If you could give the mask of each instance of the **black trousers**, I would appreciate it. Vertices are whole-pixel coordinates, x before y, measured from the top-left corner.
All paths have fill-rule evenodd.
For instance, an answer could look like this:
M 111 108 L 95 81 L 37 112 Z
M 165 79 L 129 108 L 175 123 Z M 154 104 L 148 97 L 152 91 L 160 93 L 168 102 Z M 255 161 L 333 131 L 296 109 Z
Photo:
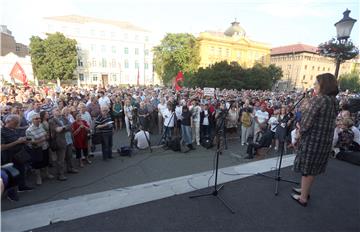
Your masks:
M 255 154 L 257 149 L 261 148 L 262 147 L 258 144 L 252 143 L 250 143 L 247 148 L 247 153 L 249 156 L 249 157 L 253 158 Z

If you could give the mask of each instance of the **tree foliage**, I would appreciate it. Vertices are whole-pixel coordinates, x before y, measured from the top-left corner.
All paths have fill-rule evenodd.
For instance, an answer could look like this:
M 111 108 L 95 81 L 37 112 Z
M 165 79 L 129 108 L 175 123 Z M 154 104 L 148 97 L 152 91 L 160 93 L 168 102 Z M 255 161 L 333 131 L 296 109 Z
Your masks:
M 344 62 L 351 59 L 355 57 L 359 54 L 359 49 L 349 40 L 344 42 L 340 42 L 340 41 L 334 38 L 332 38 L 332 39 L 326 42 L 319 45 L 318 47 L 318 51 L 320 55 L 333 58 L 338 59 L 342 62 Z
M 271 88 L 282 76 L 282 70 L 274 65 L 271 65 L 267 67 L 263 66 L 260 64 L 256 64 L 251 68 L 247 69 L 243 69 L 239 64 L 235 62 L 229 63 L 225 61 L 222 61 L 209 66 L 205 68 L 199 68 L 198 72 L 192 73 L 186 73 L 184 85 L 191 87 L 208 87 L 232 89 L 255 89 L 266 90 Z
M 32 36 L 30 39 L 30 50 L 31 60 L 35 76 L 40 80 L 54 80 L 58 79 L 63 80 L 73 79 L 75 70 L 77 65 L 77 59 L 76 40 L 66 38 L 63 34 L 59 33 L 53 34 L 47 34 L 47 39 L 42 39 L 37 36 Z
M 196 39 L 193 35 L 185 33 L 177 33 L 179 34 L 168 33 L 162 40 L 159 46 L 154 47 L 154 60 L 153 60 L 155 71 L 163 82 L 165 84 L 169 84 L 179 71 L 186 72 L 190 73 L 196 71 L 199 65 L 200 60 L 199 51 L 199 47 L 197 43 Z
M 349 73 L 341 75 L 339 79 L 339 84 L 341 89 L 344 90 L 348 90 L 352 92 L 360 92 L 360 73 L 358 72 L 351 72 L 353 73 Z

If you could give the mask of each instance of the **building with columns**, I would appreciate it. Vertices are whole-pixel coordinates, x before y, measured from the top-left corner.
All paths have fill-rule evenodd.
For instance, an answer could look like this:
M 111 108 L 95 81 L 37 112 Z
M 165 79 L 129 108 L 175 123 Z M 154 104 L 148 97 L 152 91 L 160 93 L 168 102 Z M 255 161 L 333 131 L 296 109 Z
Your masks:
M 62 32 L 66 37 L 77 40 L 78 58 L 78 65 L 75 74 L 80 85 L 100 85 L 104 86 L 111 85 L 125 85 L 129 84 L 134 85 L 138 83 L 142 85 L 158 84 L 161 82 L 154 76 L 153 65 L 153 55 L 152 50 L 153 44 L 151 32 L 127 22 L 72 15 L 49 17 L 44 18 L 44 34 L 49 33 Z
M 240 23 L 235 20 L 225 32 L 216 32 L 208 31 L 200 33 L 197 39 L 199 43 L 200 57 L 201 58 L 200 67 L 206 67 L 217 62 L 223 61 L 234 62 L 238 62 L 243 68 L 251 68 L 256 62 L 265 65 L 270 65 L 270 45 L 265 43 L 254 41 L 247 37 L 245 30 L 240 25 Z
M 325 73 L 335 73 L 335 63 L 334 59 L 318 55 L 317 47 L 303 44 L 295 44 L 280 47 L 275 47 L 271 49 L 271 63 L 279 67 L 283 70 L 283 78 L 278 82 L 277 89 L 301 89 L 312 88 L 314 84 L 315 78 L 318 74 Z M 340 65 L 339 76 L 345 73 L 349 73 L 356 68 L 356 60 L 350 60 Z

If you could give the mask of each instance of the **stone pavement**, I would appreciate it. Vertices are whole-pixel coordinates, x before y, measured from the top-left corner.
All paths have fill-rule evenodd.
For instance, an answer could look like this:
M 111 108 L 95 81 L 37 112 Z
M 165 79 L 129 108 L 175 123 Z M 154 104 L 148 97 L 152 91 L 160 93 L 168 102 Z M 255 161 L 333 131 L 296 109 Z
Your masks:
M 119 188 L 172 178 L 189 175 L 206 171 L 212 170 L 214 166 L 215 149 L 206 149 L 200 146 L 196 146 L 196 150 L 186 153 L 176 152 L 159 148 L 154 148 L 151 154 L 149 150 L 139 151 L 131 157 L 121 157 L 114 153 L 114 159 L 107 161 L 101 161 L 100 146 L 98 147 L 92 164 L 80 169 L 80 173 L 76 174 L 68 174 L 68 180 L 63 182 L 55 180 L 45 180 L 42 186 L 37 187 L 34 191 L 30 192 L 20 193 L 20 202 L 11 202 L 6 199 L 2 199 L 2 211 L 25 206 L 47 202 L 62 199 Z M 220 157 L 219 168 L 228 167 L 251 161 L 242 159 L 246 154 L 246 147 L 240 145 L 238 138 L 234 137 L 228 139 L 228 149 Z M 123 129 L 114 136 L 114 149 L 124 145 L 128 145 L 128 139 Z M 161 136 L 154 134 L 151 138 L 151 143 L 156 145 Z M 268 157 L 274 156 L 276 154 L 270 154 Z

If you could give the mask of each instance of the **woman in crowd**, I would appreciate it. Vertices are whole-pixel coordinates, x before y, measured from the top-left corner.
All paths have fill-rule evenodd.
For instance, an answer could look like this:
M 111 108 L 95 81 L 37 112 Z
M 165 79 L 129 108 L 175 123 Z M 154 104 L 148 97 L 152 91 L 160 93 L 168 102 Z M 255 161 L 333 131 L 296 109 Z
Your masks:
M 115 100 L 112 107 L 113 111 L 113 116 L 114 120 L 115 130 L 117 131 L 122 129 L 123 112 L 123 108 L 121 100 L 119 96 L 118 95 L 115 99 Z
M 336 96 L 338 93 L 338 85 L 335 77 L 329 73 L 317 75 L 314 88 L 317 95 L 310 100 L 308 109 L 303 113 L 300 125 L 300 137 L 298 151 L 294 163 L 294 171 L 302 173 L 301 184 L 301 188 L 293 188 L 294 194 L 291 195 L 294 200 L 302 206 L 307 206 L 308 198 L 315 176 L 325 172 L 329 156 L 332 149 L 332 143 L 335 126 L 336 113 L 337 109 L 337 103 Z
M 286 144 L 285 143 L 286 139 L 287 127 L 287 119 L 285 119 L 285 117 L 287 113 L 287 109 L 285 106 L 281 107 L 280 113 L 278 116 L 278 120 L 276 120 L 280 123 L 277 127 L 275 131 L 275 150 L 279 150 L 279 146 L 283 146 L 280 148 L 284 149 Z
M 42 185 L 41 169 L 46 169 L 47 177 L 51 177 L 48 172 L 47 168 L 49 164 L 49 147 L 48 140 L 49 136 L 48 134 L 41 125 L 41 119 L 40 114 L 34 113 L 31 119 L 32 123 L 30 127 L 26 131 L 26 137 L 32 141 L 27 145 L 30 149 L 29 152 L 32 157 L 32 166 L 35 171 L 36 179 L 36 185 Z
M 130 137 L 131 133 L 131 128 L 132 114 L 133 108 L 129 99 L 127 99 L 126 101 L 125 99 L 124 111 L 125 119 L 125 123 L 128 137 Z
M 91 164 L 91 161 L 89 160 L 88 153 L 88 140 L 87 136 L 89 131 L 90 131 L 90 127 L 86 121 L 81 118 L 82 114 L 80 112 L 76 115 L 76 119 L 72 126 L 71 126 L 74 139 L 74 146 L 76 150 L 76 158 L 78 161 L 80 167 L 84 167 L 81 153 L 83 153 L 84 159 L 88 164 Z

